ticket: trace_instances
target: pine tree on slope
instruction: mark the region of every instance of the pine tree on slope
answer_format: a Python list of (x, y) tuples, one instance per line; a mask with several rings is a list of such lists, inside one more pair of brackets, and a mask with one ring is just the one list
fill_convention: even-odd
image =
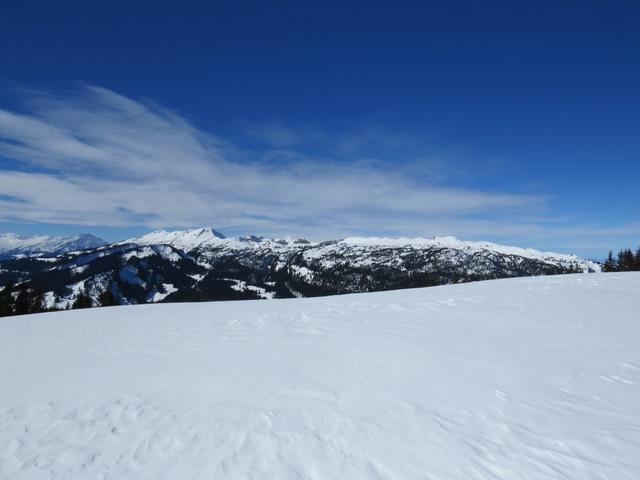
[(118, 303), (110, 288), (108, 288), (103, 291), (99, 294), (98, 301), (99, 305), (104, 307), (107, 306), (114, 306), (118, 305)]
[(26, 283), (21, 283), (18, 287), (18, 294), (15, 301), (14, 313), (17, 315), (21, 315), (31, 313), (31, 309), (32, 301), (31, 293)]
[(9, 283), (3, 286), (5, 287), (0, 291), (0, 317), (12, 315), (14, 312), (14, 303), (13, 290), (14, 286), (13, 283)]
[(71, 308), (75, 309), (92, 308), (93, 304), (91, 297), (84, 291), (80, 291), (77, 295), (75, 300)]
[(613, 257), (612, 252), (613, 251), (609, 250), (608, 256), (603, 266), (603, 271), (608, 272), (613, 272), (617, 270), (617, 266), (616, 262)]

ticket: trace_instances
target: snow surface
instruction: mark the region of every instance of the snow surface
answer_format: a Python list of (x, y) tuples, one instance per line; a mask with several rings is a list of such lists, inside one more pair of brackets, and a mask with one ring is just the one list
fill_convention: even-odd
[(247, 282), (241, 280), (230, 278), (223, 279), (234, 283), (230, 288), (234, 290), (240, 292), (250, 291), (258, 295), (263, 299), (273, 299), (275, 294), (274, 292), (269, 292), (265, 289), (261, 287), (247, 284)]
[(163, 283), (163, 292), (153, 291), (148, 295), (147, 301), (154, 302), (159, 302), (165, 299), (169, 295), (179, 290), (173, 286), (175, 285), (168, 283)]
[(587, 479), (638, 480), (640, 469), (640, 273), (521, 278), (401, 291), (289, 300), (146, 305), (61, 312), (0, 319), (0, 479), (418, 479), (441, 480)]

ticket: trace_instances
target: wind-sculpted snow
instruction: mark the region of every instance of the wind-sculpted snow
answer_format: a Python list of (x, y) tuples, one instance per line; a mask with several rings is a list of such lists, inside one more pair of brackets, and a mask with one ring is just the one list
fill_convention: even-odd
[(575, 275), (499, 280), (433, 288), (308, 299), (115, 307), (0, 319), (0, 479), (52, 479), (351, 479), (546, 480), (557, 479), (638, 480), (640, 471), (640, 274)]

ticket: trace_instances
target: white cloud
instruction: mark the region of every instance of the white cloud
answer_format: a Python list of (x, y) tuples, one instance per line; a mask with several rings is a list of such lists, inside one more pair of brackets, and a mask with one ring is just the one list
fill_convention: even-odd
[[(463, 234), (501, 224), (505, 227), (510, 216), (535, 211), (545, 206), (546, 197), (465, 189), (424, 182), (403, 169), (393, 170), (354, 157), (351, 163), (312, 159), (294, 150), (277, 150), (269, 146), (259, 153), (243, 151), (240, 147), (196, 128), (177, 114), (150, 102), (133, 100), (99, 87), (87, 87), (80, 92), (60, 97), (43, 94), (31, 95), (26, 114), (0, 110), (0, 155), (19, 162), (20, 169), (0, 168), (0, 221), (14, 221), (111, 226), (140, 225), (185, 227), (207, 225), (266, 234), (306, 234), (320, 239), (354, 233), (441, 234)], [(291, 130), (270, 126), (260, 132), (278, 146), (294, 146), (300, 140)], [(286, 167), (272, 160), (287, 155)], [(476, 220), (477, 215), (493, 219)]]

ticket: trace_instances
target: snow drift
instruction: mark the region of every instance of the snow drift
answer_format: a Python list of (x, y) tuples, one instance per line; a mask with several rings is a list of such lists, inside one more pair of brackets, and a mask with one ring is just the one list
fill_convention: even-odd
[(127, 306), (0, 319), (0, 478), (7, 479), (198, 479), (567, 479), (640, 479), (640, 274), (577, 275), (512, 279), (422, 289), (294, 300)]

